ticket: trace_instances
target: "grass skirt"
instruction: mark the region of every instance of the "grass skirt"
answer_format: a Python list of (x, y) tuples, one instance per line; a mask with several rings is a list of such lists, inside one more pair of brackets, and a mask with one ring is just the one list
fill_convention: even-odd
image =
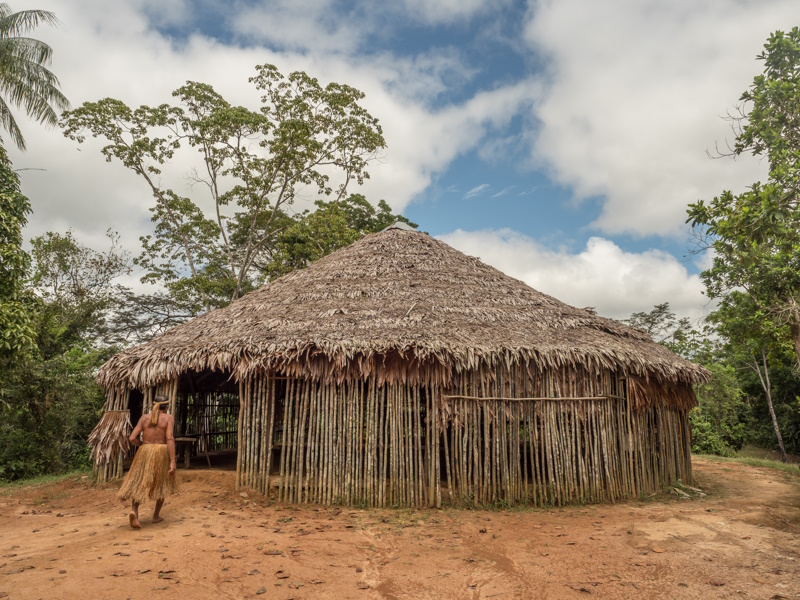
[(177, 490), (177, 482), (175, 473), (169, 475), (170, 461), (169, 452), (166, 444), (143, 444), (138, 450), (117, 496), (122, 500), (142, 503), (146, 497), (152, 500), (164, 499)]

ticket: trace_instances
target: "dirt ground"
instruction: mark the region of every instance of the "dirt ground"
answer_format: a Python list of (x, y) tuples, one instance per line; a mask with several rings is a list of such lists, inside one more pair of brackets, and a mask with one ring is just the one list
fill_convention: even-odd
[(800, 598), (800, 476), (734, 463), (695, 459), (696, 483), (707, 495), (687, 499), (674, 494), (612, 505), (501, 511), (437, 510), (354, 510), (345, 508), (266, 506), (258, 495), (235, 492), (233, 470), (198, 468), (180, 472), (181, 492), (167, 501), (162, 524), (148, 521), (152, 505), (143, 505), (143, 528), (137, 532), (128, 528), (127, 509), (114, 498), (120, 483), (94, 488), (87, 478), (0, 489), (0, 598), (20, 599), (53, 598), (107, 599), (178, 598), (436, 598), (579, 598), (593, 595), (606, 598)]

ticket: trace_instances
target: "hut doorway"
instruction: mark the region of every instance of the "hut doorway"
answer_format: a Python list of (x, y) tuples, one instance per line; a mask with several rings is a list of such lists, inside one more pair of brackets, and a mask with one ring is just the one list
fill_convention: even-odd
[[(219, 457), (224, 456), (235, 457), (238, 447), (239, 388), (237, 383), (231, 380), (229, 372), (205, 371), (203, 372), (188, 372), (180, 378), (174, 403), (175, 437), (181, 447), (179, 453), (189, 452), (191, 456)], [(232, 464), (232, 461), (223, 461), (222, 464)], [(221, 466), (220, 461), (215, 461), (217, 466)]]
[(144, 399), (144, 394), (140, 391), (136, 389), (132, 389), (129, 393), (128, 398), (128, 408), (130, 415), (131, 424), (135, 427), (135, 426), (141, 418), (143, 413)]

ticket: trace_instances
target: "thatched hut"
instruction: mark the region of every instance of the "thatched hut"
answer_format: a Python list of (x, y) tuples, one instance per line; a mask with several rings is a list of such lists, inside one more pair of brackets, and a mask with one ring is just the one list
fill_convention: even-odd
[(99, 479), (119, 477), (130, 418), (147, 411), (156, 393), (168, 394), (179, 435), (195, 435), (199, 452), (223, 448), (237, 448), (237, 485), (277, 494), (279, 501), (378, 506), (438, 506), (443, 502), (478, 504), (555, 504), (611, 500), (652, 492), (676, 480), (691, 481), (689, 410), (696, 403), (692, 385), (707, 378), (707, 371), (653, 342), (645, 333), (587, 310), (570, 307), (423, 233), (390, 227), (272, 282), (223, 308), (204, 314), (146, 343), (118, 353), (99, 370), (98, 381), (107, 393), (106, 411), (92, 436)]

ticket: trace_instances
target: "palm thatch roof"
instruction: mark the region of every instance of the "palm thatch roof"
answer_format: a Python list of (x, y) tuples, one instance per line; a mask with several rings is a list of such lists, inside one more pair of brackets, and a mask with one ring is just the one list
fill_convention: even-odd
[(290, 375), (340, 380), (376, 376), (382, 381), (438, 381), (447, 385), (454, 374), (467, 370), (516, 363), (544, 370), (580, 366), (593, 372), (608, 369), (663, 382), (694, 383), (708, 379), (707, 371), (653, 342), (647, 334), (619, 322), (563, 303), (423, 233), (394, 228), (367, 236), (303, 269), (282, 277), (224, 307), (195, 318), (145, 343), (117, 354), (100, 369), (97, 380), (105, 389), (123, 383), (139, 389), (171, 379), (188, 370), (229, 370), (237, 379), (268, 368)]

